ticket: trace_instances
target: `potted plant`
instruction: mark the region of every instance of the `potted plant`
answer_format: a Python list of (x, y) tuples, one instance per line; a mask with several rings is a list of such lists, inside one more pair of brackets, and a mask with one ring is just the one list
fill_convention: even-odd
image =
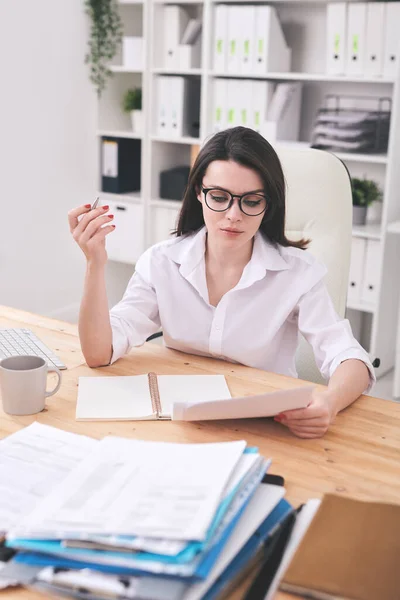
[(142, 92), (141, 88), (135, 88), (133, 89), (128, 89), (125, 94), (123, 100), (123, 107), (124, 111), (130, 113), (132, 122), (132, 128), (135, 133), (143, 133), (143, 122), (142, 99)]
[(375, 201), (381, 201), (382, 197), (382, 193), (377, 183), (372, 180), (355, 178), (352, 178), (351, 182), (352, 184), (353, 218), (353, 225), (365, 225), (366, 221), (367, 208)]
[(121, 18), (119, 12), (117, 0), (85, 0), (85, 5), (86, 13), (89, 17), (91, 21), (90, 37), (88, 44), (88, 51), (84, 61), (90, 65), (90, 79), (95, 86), (98, 95), (99, 97), (106, 86), (108, 77), (112, 74), (109, 68), (109, 63), (114, 57), (121, 44), (123, 30)]

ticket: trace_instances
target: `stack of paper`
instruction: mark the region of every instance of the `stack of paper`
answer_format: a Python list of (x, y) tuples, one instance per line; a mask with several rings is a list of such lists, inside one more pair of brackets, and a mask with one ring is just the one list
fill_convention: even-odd
[[(285, 500), (283, 487), (261, 483), (270, 462), (243, 441), (202, 444), (174, 444), (107, 437), (98, 442), (35, 424), (0, 443), (0, 460), (3, 465), (3, 454), (10, 461), (16, 445), (32, 444), (32, 436), (36, 441), (35, 469), (38, 475), (36, 486), (44, 491), (28, 506), (30, 495), (35, 488), (34, 475), (30, 479), (29, 490), (18, 491), (23, 510), (8, 518), (7, 546), (19, 551), (1, 572), (3, 577), (53, 594), (79, 598), (128, 598), (190, 600), (211, 595), (229, 582), (249, 563), (271, 531), (292, 508)], [(53, 487), (46, 476), (49, 461), (53, 470), (58, 459), (65, 466)], [(3, 505), (8, 506), (8, 498), (18, 487), (16, 483), (5, 490), (2, 499)], [(28, 454), (20, 453), (21, 473), (27, 471)], [(61, 449), (49, 459), (48, 445), (57, 448)], [(15, 461), (13, 482), (17, 482), (20, 468)]]

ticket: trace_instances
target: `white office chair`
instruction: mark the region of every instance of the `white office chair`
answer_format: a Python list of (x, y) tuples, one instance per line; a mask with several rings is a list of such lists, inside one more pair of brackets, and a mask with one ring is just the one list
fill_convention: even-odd
[[(345, 313), (350, 261), (352, 230), (352, 197), (350, 177), (344, 164), (334, 155), (324, 151), (313, 149), (297, 149), (286, 146), (275, 148), (283, 165), (287, 188), (286, 232), (289, 239), (312, 239), (308, 250), (327, 266), (326, 284), (336, 310), (342, 318)], [(316, 366), (312, 348), (301, 335), (296, 356), (296, 366), (300, 378), (317, 383), (326, 383)], [(158, 333), (150, 336), (149, 340), (163, 334)]]
[[(311, 238), (309, 251), (327, 266), (326, 284), (336, 310), (342, 318), (345, 312), (349, 273), (352, 231), (352, 196), (350, 179), (346, 166), (335, 156), (327, 152), (313, 149), (298, 149), (287, 147), (278, 147), (277, 152), (282, 163), (287, 185), (287, 204), (286, 233), (289, 239)], [(325, 383), (316, 365), (311, 347), (301, 335), (296, 356), (296, 365), (300, 378), (318, 383)]]

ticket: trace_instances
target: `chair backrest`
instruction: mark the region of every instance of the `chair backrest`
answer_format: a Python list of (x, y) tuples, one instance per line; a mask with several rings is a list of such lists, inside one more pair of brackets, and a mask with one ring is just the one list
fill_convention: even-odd
[[(327, 152), (314, 149), (299, 149), (287, 147), (276, 148), (284, 170), (287, 187), (286, 233), (289, 239), (299, 239), (303, 237), (311, 239), (309, 251), (327, 266), (326, 284), (336, 310), (342, 318), (345, 312), (349, 273), (352, 232), (352, 197), (350, 177), (344, 164), (335, 156)], [(314, 359), (312, 348), (301, 335), (296, 356), (296, 365), (300, 378), (319, 383), (323, 381)]]

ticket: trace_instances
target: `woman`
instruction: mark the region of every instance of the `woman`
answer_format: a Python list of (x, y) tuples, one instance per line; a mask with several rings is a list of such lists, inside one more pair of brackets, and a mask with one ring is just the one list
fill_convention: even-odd
[(370, 387), (374, 379), (373, 369), (367, 355), (352, 335), (349, 323), (337, 316), (323, 281), (326, 269), (306, 251), (307, 241), (293, 242), (285, 238), (285, 182), (279, 159), (270, 144), (253, 130), (240, 127), (218, 133), (208, 141), (200, 152), (190, 174), (174, 239), (155, 245), (141, 256), (122, 300), (109, 313), (105, 285), (105, 238), (113, 229), (106, 206), (90, 211), (90, 205), (78, 207), (69, 213), (70, 230), (86, 256), (87, 270), (79, 321), (79, 330), (82, 349), (88, 365), (94, 367), (109, 364), (128, 352), (131, 347), (143, 344), (148, 336), (162, 328), (166, 346), (186, 352), (215, 357), (287, 375), (297, 376), (294, 359), (299, 329), (312, 345), (318, 366), (330, 385), (324, 391), (314, 390), (307, 408), (282, 413), (275, 418), (300, 437), (311, 438), (323, 435), (339, 411), (351, 403)]

